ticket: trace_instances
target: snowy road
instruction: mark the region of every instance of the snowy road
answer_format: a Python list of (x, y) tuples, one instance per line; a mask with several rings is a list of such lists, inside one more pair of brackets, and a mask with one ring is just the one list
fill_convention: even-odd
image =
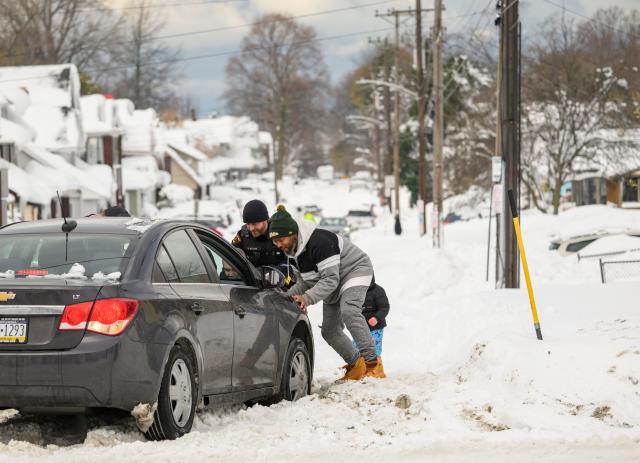
[[(207, 411), (199, 414), (192, 433), (175, 442), (145, 443), (134, 429), (125, 425), (99, 426), (91, 430), (84, 444), (65, 447), (43, 447), (21, 439), (35, 430), (12, 428), (11, 419), (0, 430), (0, 442), (7, 442), (8, 428), (14, 440), (0, 446), (0, 461), (24, 462), (125, 461), (147, 462), (204, 461), (229, 462), (270, 461), (330, 462), (347, 457), (364, 460), (453, 462), (470, 461), (486, 462), (539, 461), (545, 462), (640, 461), (640, 314), (637, 303), (637, 283), (601, 286), (595, 263), (560, 257), (547, 250), (549, 234), (568, 222), (586, 221), (581, 210), (560, 217), (524, 216), (523, 227), (545, 341), (535, 339), (525, 290), (497, 291), (484, 282), (486, 222), (478, 220), (445, 227), (446, 248), (438, 252), (430, 248), (430, 238), (418, 239), (414, 219), (406, 220), (404, 237), (394, 237), (389, 220), (383, 220), (376, 229), (356, 233), (353, 239), (371, 255), (376, 269), (376, 279), (387, 289), (392, 306), (382, 354), (389, 379), (334, 385), (341, 362), (315, 331), (317, 354), (315, 394), (295, 403)], [(592, 210), (590, 220), (601, 223), (612, 213), (604, 208)], [(320, 323), (320, 309), (310, 309), (314, 327)]]

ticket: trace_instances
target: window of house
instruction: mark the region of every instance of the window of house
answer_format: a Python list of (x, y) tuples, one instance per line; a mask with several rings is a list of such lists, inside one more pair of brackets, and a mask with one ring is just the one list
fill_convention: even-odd
[(6, 161), (11, 163), (15, 163), (15, 149), (14, 144), (10, 143), (12, 144), (0, 144), (0, 158)]
[(87, 163), (92, 164), (104, 164), (104, 155), (102, 139), (101, 137), (88, 137), (86, 145), (86, 152), (85, 159)]

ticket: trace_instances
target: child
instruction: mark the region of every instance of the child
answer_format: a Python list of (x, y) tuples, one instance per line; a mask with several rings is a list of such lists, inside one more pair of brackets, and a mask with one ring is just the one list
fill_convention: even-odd
[(386, 325), (386, 318), (389, 312), (390, 308), (389, 302), (385, 290), (374, 281), (369, 288), (367, 292), (362, 312), (368, 325), (375, 343), (377, 355), (381, 357), (382, 351), (383, 332)]

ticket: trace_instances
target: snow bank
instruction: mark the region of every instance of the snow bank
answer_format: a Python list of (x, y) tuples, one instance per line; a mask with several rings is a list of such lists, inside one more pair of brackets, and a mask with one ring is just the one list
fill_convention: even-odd
[(170, 184), (163, 187), (160, 192), (160, 195), (168, 200), (174, 205), (188, 201), (193, 200), (194, 195), (194, 191), (190, 188), (183, 185), (174, 184)]

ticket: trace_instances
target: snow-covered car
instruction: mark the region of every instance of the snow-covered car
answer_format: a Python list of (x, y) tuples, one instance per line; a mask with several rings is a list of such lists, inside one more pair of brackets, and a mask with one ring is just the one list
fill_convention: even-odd
[(343, 217), (323, 217), (320, 221), (318, 228), (325, 229), (337, 234), (348, 238), (350, 235), (351, 229), (348, 224), (346, 219)]
[(370, 228), (375, 226), (375, 217), (373, 213), (370, 209), (352, 209), (347, 213), (346, 219), (348, 224), (352, 230), (366, 228)]
[(560, 255), (565, 256), (573, 255), (600, 238), (609, 235), (608, 233), (595, 233), (593, 234), (588, 234), (576, 236), (568, 238), (557, 238), (552, 240), (549, 246), (549, 250), (556, 250)]
[(145, 221), (128, 218), (84, 218), (65, 230), (62, 219), (11, 224), (0, 229), (0, 407), (42, 413), (85, 413), (93, 409), (116, 409), (132, 413), (140, 430), (151, 440), (175, 439), (191, 431), (197, 404), (296, 400), (308, 394), (312, 383), (314, 346), (309, 318), (277, 289), (283, 287), (284, 275), (272, 267), (257, 269), (239, 251), (203, 226), (177, 221)]
[[(584, 234), (565, 237), (560, 237), (552, 239), (549, 246), (549, 250), (556, 250), (560, 255), (565, 256), (574, 255), (586, 247), (602, 238), (616, 236), (626, 235), (627, 237), (636, 238), (640, 237), (640, 229), (611, 227), (606, 229), (601, 229)], [(603, 253), (606, 249), (599, 251)]]

